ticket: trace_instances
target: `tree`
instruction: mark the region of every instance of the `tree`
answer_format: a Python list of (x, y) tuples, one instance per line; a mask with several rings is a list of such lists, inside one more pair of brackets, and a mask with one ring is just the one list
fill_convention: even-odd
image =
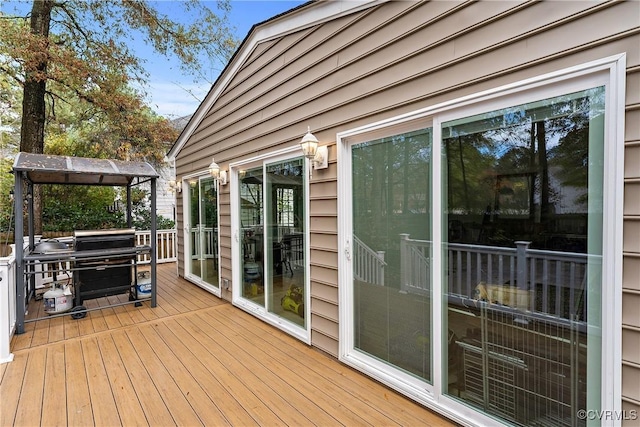
[[(177, 56), (181, 61), (182, 67), (194, 75), (205, 74), (202, 69), (209, 65), (199, 60), (204, 55), (223, 64), (228, 61), (237, 44), (228, 25), (229, 0), (217, 2), (217, 14), (196, 0), (176, 2), (194, 20), (191, 25), (185, 26), (160, 13), (146, 0), (92, 1), (71, 0), (67, 1), (35, 0), (28, 16), (0, 16), (0, 70), (23, 88), (22, 121), (19, 150), (36, 153), (46, 153), (45, 134), (58, 133), (72, 133), (77, 142), (83, 138), (84, 150), (99, 157), (111, 157), (127, 160), (144, 159), (158, 163), (166, 150), (165, 144), (174, 140), (176, 135), (166, 119), (158, 118), (145, 104), (144, 86), (148, 75), (142, 62), (127, 45), (127, 41), (142, 38), (160, 54)], [(41, 231), (39, 195), (34, 194), (36, 233)], [(66, 109), (68, 113), (61, 115), (69, 121), (59, 119), (59, 113)]]

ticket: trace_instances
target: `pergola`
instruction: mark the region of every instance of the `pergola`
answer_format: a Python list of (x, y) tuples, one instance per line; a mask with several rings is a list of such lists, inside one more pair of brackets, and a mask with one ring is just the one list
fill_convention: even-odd
[[(127, 202), (126, 206), (128, 227), (132, 227), (132, 213), (131, 188), (149, 181), (151, 189), (151, 221), (150, 254), (151, 280), (151, 307), (156, 306), (156, 195), (156, 179), (160, 176), (148, 162), (132, 162), (113, 160), (39, 154), (20, 152), (16, 157), (13, 168), (15, 183), (14, 193), (15, 199), (15, 214), (16, 292), (16, 333), (23, 333), (25, 320), (25, 275), (26, 261), (33, 256), (29, 253), (35, 249), (34, 222), (34, 207), (32, 195), (34, 185), (45, 185), (49, 184), (68, 185), (119, 186), (126, 187)], [(27, 202), (29, 243), (25, 253), (24, 242), (24, 218), (23, 199)], [(71, 252), (66, 255), (69, 260), (75, 260), (78, 254)], [(99, 257), (101, 253), (93, 251), (92, 256)]]

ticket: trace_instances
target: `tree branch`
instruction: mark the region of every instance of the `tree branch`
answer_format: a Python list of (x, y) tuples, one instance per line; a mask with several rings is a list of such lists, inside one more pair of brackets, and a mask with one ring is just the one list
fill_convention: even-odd
[(23, 87), (24, 85), (24, 81), (19, 78), (19, 76), (13, 74), (10, 69), (5, 68), (4, 66), (0, 66), (0, 71), (1, 71), (12, 79), (16, 81), (19, 85)]
[(80, 33), (85, 39), (89, 40), (90, 36), (89, 34), (85, 32), (78, 22), (74, 14), (72, 14), (66, 6), (67, 2), (61, 3), (55, 3), (55, 6), (58, 6), (68, 17), (71, 22), (72, 26), (67, 26), (71, 32), (74, 29)]

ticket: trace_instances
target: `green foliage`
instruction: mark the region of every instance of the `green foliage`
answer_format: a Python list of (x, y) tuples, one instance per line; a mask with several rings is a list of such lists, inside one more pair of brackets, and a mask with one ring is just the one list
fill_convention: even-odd
[[(151, 226), (151, 217), (150, 210), (145, 208), (146, 209), (139, 209), (135, 214), (135, 219), (132, 224), (135, 229), (140, 230), (150, 230)], [(157, 214), (156, 219), (156, 230), (162, 230), (173, 229), (175, 226), (175, 222), (172, 220)]]
[[(151, 227), (151, 212), (150, 207), (149, 192), (140, 188), (133, 188), (131, 192), (132, 210), (132, 223), (133, 227), (139, 230), (149, 230)], [(156, 217), (156, 229), (172, 229), (175, 225), (174, 221), (158, 215)]]
[[(124, 190), (110, 187), (82, 186), (68, 186), (54, 185), (46, 187), (44, 194), (43, 231), (70, 232), (76, 230), (101, 229), (126, 227), (126, 206), (122, 203), (114, 203), (114, 200), (124, 200)], [(148, 192), (138, 188), (133, 188), (131, 192), (132, 208), (132, 226), (139, 230), (149, 230), (151, 225), (151, 218)], [(158, 215), (156, 219), (157, 229), (171, 229), (175, 225), (173, 221)]]
[(13, 164), (11, 160), (5, 158), (0, 160), (0, 231), (9, 231), (13, 230), (13, 202), (10, 196), (10, 193), (14, 186), (14, 181), (13, 176), (10, 172)]
[(98, 229), (122, 227), (124, 223), (124, 215), (118, 210), (112, 208), (116, 193), (112, 187), (79, 186), (63, 186), (55, 185), (44, 187), (43, 194), (43, 231), (69, 231), (87, 229)]

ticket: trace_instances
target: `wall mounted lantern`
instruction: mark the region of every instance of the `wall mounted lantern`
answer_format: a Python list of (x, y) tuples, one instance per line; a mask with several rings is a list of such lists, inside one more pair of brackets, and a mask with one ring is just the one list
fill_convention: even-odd
[(310, 131), (310, 127), (308, 127), (308, 132), (303, 137), (300, 143), (301, 148), (305, 157), (310, 160), (311, 164), (309, 178), (312, 179), (312, 169), (326, 169), (328, 166), (328, 150), (327, 146), (318, 146), (318, 140)]
[(182, 189), (181, 185), (180, 185), (175, 181), (177, 180), (171, 180), (168, 182), (169, 190), (172, 193), (181, 193)]
[(226, 185), (227, 183), (227, 173), (225, 170), (221, 170), (219, 166), (212, 157), (212, 161), (209, 167), (209, 172), (213, 179), (217, 181), (222, 185)]

